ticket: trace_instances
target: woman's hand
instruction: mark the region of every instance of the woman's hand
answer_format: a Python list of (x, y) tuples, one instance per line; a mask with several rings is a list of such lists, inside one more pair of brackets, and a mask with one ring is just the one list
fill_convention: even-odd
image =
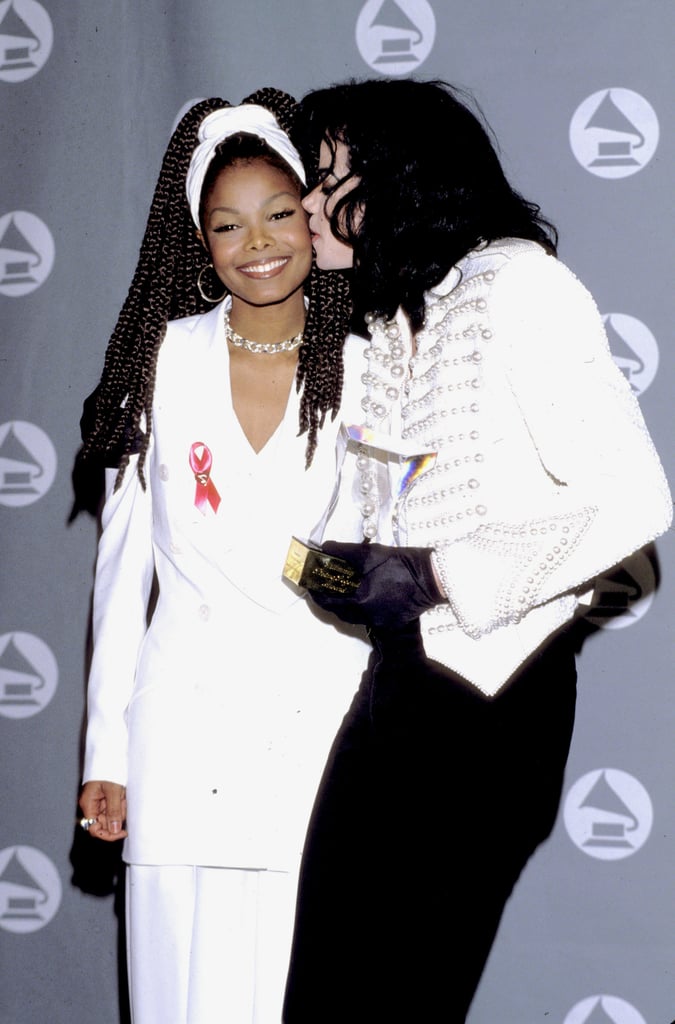
[(127, 833), (124, 827), (126, 816), (126, 788), (119, 784), (107, 781), (91, 780), (84, 784), (80, 796), (79, 805), (85, 819), (96, 819), (88, 828), (90, 834), (105, 841), (112, 842), (125, 838)]

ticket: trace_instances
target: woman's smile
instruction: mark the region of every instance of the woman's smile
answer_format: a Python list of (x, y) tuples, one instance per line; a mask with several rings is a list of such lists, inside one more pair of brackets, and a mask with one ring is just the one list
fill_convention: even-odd
[(239, 272), (244, 274), (249, 277), (256, 279), (265, 279), (278, 276), (289, 263), (292, 257), (288, 257), (270, 258), (241, 265), (237, 268)]

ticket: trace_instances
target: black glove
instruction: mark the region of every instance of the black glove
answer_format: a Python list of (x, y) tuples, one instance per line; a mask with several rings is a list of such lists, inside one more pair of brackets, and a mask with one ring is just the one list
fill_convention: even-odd
[(328, 541), (320, 547), (323, 552), (347, 561), (360, 576), (360, 584), (349, 594), (309, 590), (309, 595), (320, 607), (332, 612), (345, 622), (373, 627), (396, 627), (417, 619), (422, 613), (435, 605), (447, 601), (445, 595), (440, 592), (434, 576), (431, 561), (432, 549), (412, 547), (399, 548), (365, 542), (357, 544)]

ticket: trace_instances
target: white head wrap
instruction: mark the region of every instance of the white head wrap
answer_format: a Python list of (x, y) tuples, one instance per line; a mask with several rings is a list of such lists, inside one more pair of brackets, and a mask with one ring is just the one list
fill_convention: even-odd
[(252, 104), (243, 104), (238, 106), (220, 109), (209, 114), (201, 123), (198, 130), (199, 143), (193, 153), (186, 180), (186, 194), (194, 222), (199, 227), (199, 208), (202, 189), (206, 172), (218, 145), (233, 134), (243, 132), (255, 135), (262, 139), (286, 161), (302, 182), (306, 183), (304, 168), (299, 154), (271, 112), (261, 106)]

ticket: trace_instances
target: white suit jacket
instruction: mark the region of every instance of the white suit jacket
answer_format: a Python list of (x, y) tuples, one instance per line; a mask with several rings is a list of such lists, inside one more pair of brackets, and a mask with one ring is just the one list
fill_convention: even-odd
[[(594, 578), (663, 533), (672, 521), (672, 502), (663, 471), (631, 388), (612, 359), (600, 315), (590, 294), (565, 265), (533, 242), (506, 238), (468, 254), (426, 297), (425, 324), (413, 343), (406, 317), (399, 311), (396, 318), (410, 373), (400, 390), (400, 398), (387, 406), (386, 391), (397, 382), (382, 375), (371, 389), (375, 402), (388, 409), (377, 428), (413, 446), (438, 453), (434, 464), (405, 492), (397, 510), (398, 543), (435, 548), (434, 561), (449, 599), (421, 617), (426, 655), (464, 676), (486, 694), (493, 695), (546, 638), (574, 616), (581, 594), (591, 587)], [(341, 511), (359, 500), (359, 476), (352, 450), (343, 467), (340, 500), (325, 537), (345, 539), (349, 532)], [(373, 345), (386, 353), (388, 341), (384, 324), (374, 325)], [(376, 377), (383, 363), (371, 356), (367, 367)], [(392, 522), (383, 522), (383, 540), (391, 540)]]
[[(327, 625), (281, 574), (291, 535), (307, 537), (328, 503), (335, 479), (335, 437), (341, 418), (323, 428), (310, 471), (304, 471), (306, 436), (298, 437), (298, 397), (293, 389), (284, 422), (257, 456), (245, 439), (232, 408), (227, 350), (220, 305), (207, 314), (170, 323), (159, 356), (153, 408), (153, 439), (146, 463), (147, 491), (141, 488), (133, 459), (119, 490), (106, 499), (97, 564), (93, 609), (94, 651), (88, 691), (88, 722), (84, 779), (106, 779), (127, 785), (129, 835), (124, 856), (131, 862), (220, 864), (243, 867), (285, 867), (298, 857), (311, 804), (332, 739), (367, 659), (368, 645)], [(207, 446), (212, 458), (210, 478), (220, 497), (219, 509), (194, 504), (199, 486), (189, 460), (192, 445)], [(148, 630), (145, 619), (154, 572), (159, 582), (159, 600)], [(358, 341), (349, 345), (346, 360), (350, 380), (357, 372), (349, 368), (362, 347)]]

